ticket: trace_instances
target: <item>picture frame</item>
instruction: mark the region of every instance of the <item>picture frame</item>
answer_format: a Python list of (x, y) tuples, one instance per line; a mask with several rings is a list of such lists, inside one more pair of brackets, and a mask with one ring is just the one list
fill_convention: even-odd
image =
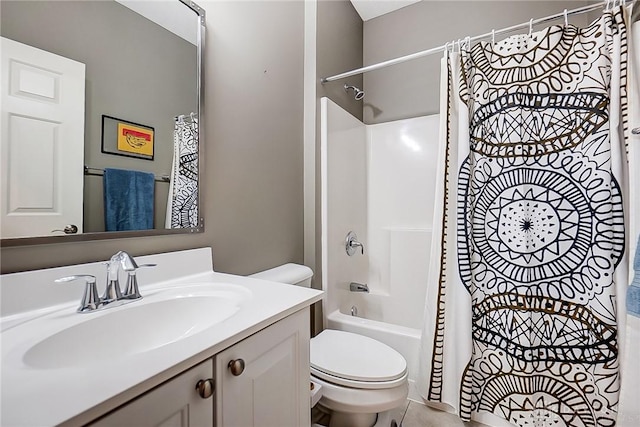
[(121, 119), (106, 115), (102, 115), (102, 141), (101, 149), (102, 153), (142, 159), (151, 161), (154, 159), (155, 131), (153, 127)]

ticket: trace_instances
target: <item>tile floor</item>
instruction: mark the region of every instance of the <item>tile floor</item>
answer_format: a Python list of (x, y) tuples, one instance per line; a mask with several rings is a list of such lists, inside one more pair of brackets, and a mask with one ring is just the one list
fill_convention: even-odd
[[(464, 427), (468, 425), (464, 423), (456, 416), (442, 411), (433, 409), (419, 403), (407, 400), (405, 405), (397, 409), (397, 413), (393, 415), (393, 419), (399, 422), (399, 427)], [(319, 425), (325, 426), (329, 424), (329, 418), (315, 407), (312, 411), (312, 424), (316, 423)]]
[(401, 419), (402, 419), (401, 426), (404, 427), (463, 427), (466, 425), (455, 415), (434, 409), (433, 409), (419, 403), (411, 401), (407, 401), (407, 405)]

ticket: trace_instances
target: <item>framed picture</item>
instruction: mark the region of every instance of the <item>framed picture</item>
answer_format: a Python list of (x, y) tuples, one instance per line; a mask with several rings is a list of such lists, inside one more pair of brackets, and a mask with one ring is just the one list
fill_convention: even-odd
[(154, 160), (154, 128), (105, 115), (102, 115), (102, 152), (104, 153), (150, 160)]

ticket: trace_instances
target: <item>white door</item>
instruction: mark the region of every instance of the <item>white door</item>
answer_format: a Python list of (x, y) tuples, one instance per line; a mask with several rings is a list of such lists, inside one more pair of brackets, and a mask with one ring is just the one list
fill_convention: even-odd
[(5, 238), (56, 235), (64, 235), (52, 230), (62, 230), (68, 225), (74, 225), (82, 233), (85, 84), (85, 64), (2, 37), (0, 47), (2, 62), (1, 73), (1, 161), (0, 216), (1, 228), (0, 237)]

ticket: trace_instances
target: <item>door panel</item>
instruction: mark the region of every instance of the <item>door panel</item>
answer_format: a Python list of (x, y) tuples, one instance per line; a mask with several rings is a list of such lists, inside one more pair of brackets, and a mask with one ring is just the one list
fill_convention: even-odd
[[(217, 403), (217, 427), (297, 427), (310, 425), (309, 356), (309, 308), (296, 313), (253, 335), (216, 355), (216, 377), (218, 394)], [(240, 373), (231, 371), (228, 362), (240, 360), (244, 361), (244, 368)]]
[(75, 224), (82, 233), (82, 208), (84, 153), (84, 117), (85, 65), (81, 63), (2, 37), (1, 41), (2, 69), (1, 81), (2, 91), (1, 132), (1, 191), (0, 206), (1, 238), (51, 235), (53, 230), (61, 230), (68, 224)]
[(195, 387), (198, 381), (213, 378), (213, 360), (208, 360), (183, 373), (95, 422), (88, 424), (93, 427), (214, 427), (214, 401), (213, 396), (206, 398), (199, 396)]

